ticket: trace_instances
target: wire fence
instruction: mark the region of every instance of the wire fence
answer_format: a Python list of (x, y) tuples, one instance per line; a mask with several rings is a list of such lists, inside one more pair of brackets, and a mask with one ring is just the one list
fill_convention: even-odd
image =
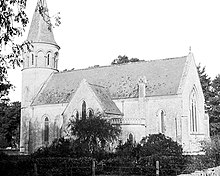
[(60, 157), (33, 158), (29, 156), (12, 156), (0, 160), (0, 175), (15, 176), (79, 176), (96, 176), (94, 175), (101, 176), (144, 176), (176, 176), (185, 173), (191, 173), (197, 170), (201, 170), (205, 167), (198, 167), (199, 162), (195, 162), (192, 160), (193, 162), (180, 164), (171, 160), (173, 157), (167, 157), (164, 161), (162, 157), (155, 160), (150, 157), (145, 158), (141, 158), (137, 161), (131, 160), (133, 159), (127, 160), (123, 158), (111, 158), (104, 160), (99, 161), (95, 161), (93, 158), (87, 157), (80, 158)]
[(50, 162), (45, 162), (48, 160), (45, 160), (41, 158), (42, 159), (37, 159), (35, 163), (34, 164), (34, 175), (37, 176), (85, 176), (89, 175), (96, 176), (94, 175), (101, 176), (108, 176), (106, 175), (113, 176), (125, 176), (123, 175), (132, 176), (168, 176), (166, 175), (173, 176), (177, 176), (179, 172), (174, 170), (174, 167), (171, 171), (170, 168), (163, 168), (159, 166), (159, 161), (158, 164), (145, 166), (136, 165), (126, 166), (120, 165), (122, 166), (110, 166), (101, 164), (97, 164), (94, 160), (92, 162), (85, 164), (81, 164), (65, 159), (57, 161), (57, 158), (50, 160)]

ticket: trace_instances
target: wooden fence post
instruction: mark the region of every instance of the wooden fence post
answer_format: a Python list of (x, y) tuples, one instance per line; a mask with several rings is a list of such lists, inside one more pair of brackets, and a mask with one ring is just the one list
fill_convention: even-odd
[(92, 176), (95, 176), (95, 159), (93, 159), (92, 162)]
[(159, 176), (159, 161), (156, 161), (156, 176)]
[(38, 164), (34, 163), (34, 176), (38, 176), (37, 169), (37, 165)]

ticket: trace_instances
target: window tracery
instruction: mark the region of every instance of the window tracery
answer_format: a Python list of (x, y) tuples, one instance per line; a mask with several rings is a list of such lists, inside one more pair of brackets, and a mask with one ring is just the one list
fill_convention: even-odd
[(197, 132), (198, 130), (198, 120), (197, 105), (197, 101), (196, 92), (194, 88), (193, 89), (190, 96), (190, 131), (193, 132)]

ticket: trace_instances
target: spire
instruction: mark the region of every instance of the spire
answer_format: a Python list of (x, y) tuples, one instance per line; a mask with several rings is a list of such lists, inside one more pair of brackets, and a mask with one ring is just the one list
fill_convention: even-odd
[[(36, 8), (34, 13), (33, 16), (27, 39), (28, 40), (34, 42), (39, 42), (53, 44), (58, 46), (54, 38), (54, 37), (51, 26), (50, 25), (50, 21), (46, 0), (38, 0)], [(43, 13), (41, 14), (40, 15), (40, 10)]]

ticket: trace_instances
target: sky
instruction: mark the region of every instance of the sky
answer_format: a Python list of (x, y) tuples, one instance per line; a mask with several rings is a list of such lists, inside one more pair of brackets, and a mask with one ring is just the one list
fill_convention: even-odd
[[(125, 55), (131, 58), (138, 58), (142, 60), (149, 60), (170, 58), (184, 56), (189, 53), (189, 48), (191, 45), (191, 50), (194, 55), (196, 63), (206, 67), (206, 71), (209, 76), (213, 78), (220, 73), (220, 9), (220, 0), (138, 0), (47, 0), (50, 16), (56, 15), (59, 11), (61, 19), (61, 25), (53, 29), (56, 42), (60, 47), (58, 68), (60, 71), (73, 68), (78, 69), (96, 65), (108, 65), (116, 58), (120, 55)], [(9, 80), (16, 86), (15, 91), (11, 91), (10, 96), (11, 101), (21, 101), (21, 69), (9, 70)], [(37, 0), (27, 0), (27, 5), (26, 12), (31, 23), (33, 13), (36, 6)], [(27, 36), (30, 24), (30, 22), (23, 36), (20, 40), (25, 40)]]

